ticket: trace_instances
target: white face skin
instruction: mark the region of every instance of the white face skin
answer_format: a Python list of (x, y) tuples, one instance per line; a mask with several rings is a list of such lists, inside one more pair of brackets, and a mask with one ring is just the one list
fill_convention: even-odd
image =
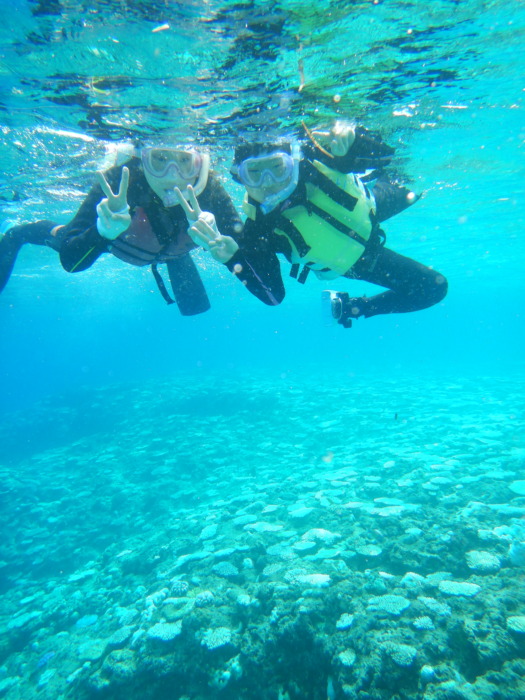
[(151, 188), (163, 202), (166, 207), (170, 207), (180, 205), (174, 191), (177, 186), (184, 195), (187, 191), (189, 185), (195, 185), (197, 177), (190, 180), (183, 179), (179, 176), (169, 174), (162, 178), (155, 177), (144, 168), (144, 174), (148, 183)]

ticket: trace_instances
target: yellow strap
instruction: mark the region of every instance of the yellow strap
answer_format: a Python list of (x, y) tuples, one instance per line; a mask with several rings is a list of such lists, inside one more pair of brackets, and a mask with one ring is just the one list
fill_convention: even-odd
[(83, 261), (95, 250), (95, 246), (94, 246), (71, 268), (70, 272), (74, 272)]

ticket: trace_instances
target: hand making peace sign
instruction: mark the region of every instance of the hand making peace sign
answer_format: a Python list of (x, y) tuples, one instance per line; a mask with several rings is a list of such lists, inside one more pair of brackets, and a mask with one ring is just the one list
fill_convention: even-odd
[(218, 231), (216, 223), (215, 216), (210, 212), (203, 212), (200, 207), (192, 187), (188, 185), (189, 199), (189, 203), (184, 197), (179, 189), (175, 188), (176, 195), (186, 215), (189, 225), (188, 234), (196, 244), (201, 246), (211, 253), (212, 256), (218, 261), (224, 263), (228, 262), (237, 251), (239, 247), (235, 240), (229, 236), (224, 236)]
[(312, 135), (326, 141), (333, 156), (345, 156), (353, 144), (355, 139), (355, 130), (352, 124), (348, 122), (337, 120), (329, 131), (312, 130)]
[(129, 227), (131, 220), (129, 212), (129, 206), (127, 202), (127, 193), (129, 182), (129, 169), (125, 166), (122, 170), (122, 174), (118, 192), (116, 195), (101, 171), (97, 172), (97, 178), (102, 190), (106, 197), (101, 200), (96, 208), (98, 216), (97, 224), (97, 228), (100, 234), (109, 240), (114, 240)]

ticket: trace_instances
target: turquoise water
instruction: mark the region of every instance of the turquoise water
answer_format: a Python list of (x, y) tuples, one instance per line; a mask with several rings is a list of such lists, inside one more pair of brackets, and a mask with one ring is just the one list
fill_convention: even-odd
[[(287, 298), (279, 308), (266, 308), (205, 254), (195, 254), (212, 303), (210, 312), (187, 319), (163, 303), (150, 273), (104, 257), (83, 274), (67, 275), (52, 250), (25, 245), (0, 303), (0, 467), (2, 486), (0, 565), (0, 698), (31, 698), (355, 698), (360, 700), (525, 698), (524, 485), (524, 140), (523, 96), (525, 7), (521, 2), (245, 2), (15, 2), (0, 6), (0, 217), (13, 222), (50, 218), (65, 224), (79, 207), (97, 169), (110, 165), (116, 143), (161, 134), (171, 141), (195, 141), (211, 149), (214, 165), (240, 208), (242, 193), (228, 173), (236, 138), (261, 131), (284, 134), (347, 116), (380, 133), (396, 150), (395, 169), (424, 199), (385, 225), (389, 247), (444, 272), (450, 284), (447, 299), (431, 309), (410, 314), (359, 319), (350, 330), (325, 325), (321, 307), (322, 282), (286, 280)], [(353, 294), (373, 293), (373, 286), (347, 279), (339, 286)]]

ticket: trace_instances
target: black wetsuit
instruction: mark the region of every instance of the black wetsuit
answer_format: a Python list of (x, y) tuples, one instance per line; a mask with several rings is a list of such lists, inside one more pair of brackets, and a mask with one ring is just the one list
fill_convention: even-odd
[[(287, 223), (281, 212), (306, 202), (306, 182), (325, 177), (314, 168), (310, 161), (316, 159), (343, 173), (360, 173), (368, 169), (375, 169), (374, 177), (378, 176), (372, 188), (376, 202), (376, 211), (373, 229), (362, 256), (343, 277), (366, 281), (385, 287), (388, 291), (369, 297), (352, 298), (348, 310), (347, 317), (371, 316), (382, 314), (410, 312), (426, 308), (442, 300), (447, 292), (447, 281), (443, 275), (413, 260), (384, 247), (385, 235), (379, 224), (398, 213), (417, 200), (406, 188), (391, 183), (383, 172), (383, 167), (390, 162), (393, 150), (379, 140), (371, 138), (365, 130), (357, 129), (355, 143), (346, 156), (331, 158), (313, 145), (303, 149), (304, 159), (300, 165), (298, 186), (288, 199), (271, 212), (264, 216), (259, 204), (249, 197), (249, 202), (255, 209), (255, 219), (247, 218), (240, 241), (241, 249), (228, 264), (230, 268), (237, 263), (243, 267), (238, 274), (252, 293), (266, 303), (280, 303), (286, 295), (277, 255), (282, 254), (292, 263), (292, 249), (287, 237), (275, 233), (276, 228), (285, 229)], [(297, 274), (296, 266), (292, 265), (293, 277)]]

